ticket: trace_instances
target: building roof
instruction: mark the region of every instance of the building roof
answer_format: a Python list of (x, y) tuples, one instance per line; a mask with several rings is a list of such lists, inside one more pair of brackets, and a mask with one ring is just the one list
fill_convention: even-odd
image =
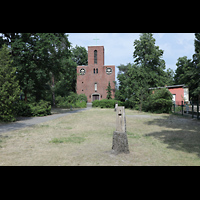
[(149, 88), (150, 90), (155, 89), (168, 88), (181, 88), (179, 87), (183, 88), (187, 88), (189, 87), (184, 84), (180, 84), (182, 85), (175, 85), (162, 87)]

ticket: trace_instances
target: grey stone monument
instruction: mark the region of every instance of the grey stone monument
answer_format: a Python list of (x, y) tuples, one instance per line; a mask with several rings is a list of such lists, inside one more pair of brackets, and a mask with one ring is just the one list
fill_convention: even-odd
[(126, 121), (125, 110), (124, 106), (118, 106), (116, 110), (116, 131), (113, 132), (113, 140), (112, 149), (116, 154), (123, 153), (129, 153), (128, 141), (126, 131)]
[(117, 104), (116, 102), (114, 111), (116, 112), (118, 106), (118, 102)]

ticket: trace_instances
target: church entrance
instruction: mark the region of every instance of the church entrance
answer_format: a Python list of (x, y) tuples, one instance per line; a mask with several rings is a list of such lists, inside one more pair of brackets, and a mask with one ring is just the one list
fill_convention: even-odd
[(92, 96), (92, 101), (99, 100), (99, 94), (95, 94), (93, 95)]

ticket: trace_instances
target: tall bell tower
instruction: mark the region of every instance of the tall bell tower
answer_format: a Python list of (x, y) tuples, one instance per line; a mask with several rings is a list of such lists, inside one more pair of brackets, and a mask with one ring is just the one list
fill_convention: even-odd
[(110, 81), (112, 92), (112, 98), (114, 98), (115, 90), (115, 83), (114, 85), (115, 77), (115, 67), (114, 65), (110, 65), (108, 66), (104, 65), (104, 46), (88, 46), (88, 66), (78, 66), (77, 69), (77, 93), (80, 94), (85, 94), (87, 97), (88, 102), (93, 102), (91, 101), (97, 100), (106, 99), (107, 95), (107, 91), (106, 90), (108, 86), (108, 85)]

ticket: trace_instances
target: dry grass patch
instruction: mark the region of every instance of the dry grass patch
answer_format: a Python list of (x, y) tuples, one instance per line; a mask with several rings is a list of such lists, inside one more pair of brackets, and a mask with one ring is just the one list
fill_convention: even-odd
[(187, 119), (177, 116), (165, 114), (158, 114), (138, 113), (138, 111), (126, 110), (127, 120), (127, 131), (130, 154), (123, 154), (115, 155), (111, 153), (113, 131), (115, 130), (115, 117), (116, 113), (111, 109), (100, 109), (93, 109), (65, 116), (61, 118), (30, 127), (15, 131), (4, 133), (0, 138), (0, 165), (200, 165), (200, 124), (198, 120)]

